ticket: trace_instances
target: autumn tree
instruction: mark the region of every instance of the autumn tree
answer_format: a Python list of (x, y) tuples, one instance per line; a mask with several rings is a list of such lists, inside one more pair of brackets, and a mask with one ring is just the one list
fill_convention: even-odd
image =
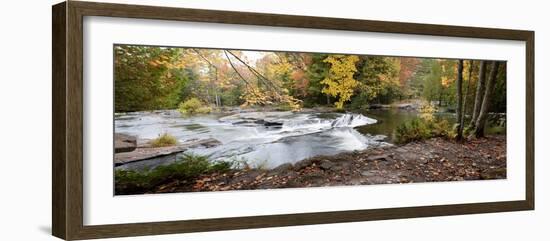
[(321, 104), (330, 104), (330, 95), (323, 93), (322, 91), (325, 85), (321, 82), (328, 76), (331, 65), (324, 61), (329, 55), (320, 53), (311, 53), (310, 56), (310, 61), (307, 69), (305, 72), (306, 78), (308, 79), (307, 94), (303, 99), (306, 105), (311, 106)]
[(431, 101), (437, 100), (441, 101), (441, 98), (443, 90), (443, 86), (441, 82), (442, 70), (441, 65), (436, 61), (430, 61), (430, 69), (428, 73), (424, 78), (423, 91), (423, 95), (426, 100)]
[(345, 102), (350, 100), (358, 83), (353, 77), (357, 70), (355, 65), (359, 58), (355, 55), (330, 55), (323, 61), (331, 65), (328, 75), (321, 83), (327, 85), (323, 88), (322, 92), (330, 95), (334, 97), (338, 97), (338, 99), (335, 103), (336, 109), (342, 109)]
[(180, 60), (181, 49), (175, 48), (164, 48), (140, 46), (118, 45), (114, 47), (115, 61), (114, 65), (115, 97), (115, 111), (118, 112), (173, 108), (180, 102), (180, 90), (191, 78), (187, 71), (186, 67)]
[(377, 56), (359, 56), (359, 60), (356, 65), (357, 70), (358, 70), (354, 77), (359, 83), (358, 87), (356, 88), (355, 95), (352, 100), (352, 108), (358, 109), (373, 103), (388, 103), (401, 96), (401, 87), (399, 79), (399, 67), (400, 63), (398, 58)]
[(399, 60), (399, 83), (402, 88), (401, 92), (402, 91), (405, 96), (409, 98), (414, 97), (415, 93), (414, 87), (410, 84), (413, 77), (420, 65), (421, 60), (418, 58), (412, 58), (400, 57)]

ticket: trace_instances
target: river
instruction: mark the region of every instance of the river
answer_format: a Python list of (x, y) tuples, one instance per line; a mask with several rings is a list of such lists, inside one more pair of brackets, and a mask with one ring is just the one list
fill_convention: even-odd
[[(178, 139), (182, 143), (187, 141), (213, 138), (221, 142), (219, 146), (208, 148), (195, 148), (184, 152), (199, 155), (207, 155), (211, 161), (235, 161), (240, 164), (246, 162), (251, 167), (272, 168), (285, 163), (293, 163), (309, 157), (320, 155), (332, 155), (347, 151), (362, 150), (372, 146), (387, 145), (391, 142), (391, 134), (397, 125), (416, 116), (416, 112), (403, 110), (374, 110), (362, 113), (314, 113), (270, 112), (244, 112), (233, 114), (213, 114), (182, 117), (176, 110), (115, 114), (115, 132), (137, 136), (139, 142), (146, 142), (164, 133), (169, 133)], [(153, 160), (145, 162), (124, 165), (116, 168), (131, 169), (141, 169), (145, 166), (149, 168), (167, 162), (160, 160)], [(383, 136), (389, 137), (384, 140)]]

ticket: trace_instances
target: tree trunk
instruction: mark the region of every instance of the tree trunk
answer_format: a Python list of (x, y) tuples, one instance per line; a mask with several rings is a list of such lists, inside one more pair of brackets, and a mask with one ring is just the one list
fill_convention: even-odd
[(219, 98), (217, 90), (215, 93), (215, 97), (216, 107), (219, 107), (220, 105)]
[(479, 138), (484, 136), (484, 127), (486, 122), (487, 116), (488, 111), (491, 100), (490, 100), (492, 93), (496, 80), (497, 75), (499, 66), (499, 62), (493, 60), (489, 78), (486, 85), (485, 92), (481, 106), (478, 118), (475, 125), (475, 136)]
[(457, 83), (457, 107), (456, 114), (457, 118), (456, 139), (457, 141), (461, 141), (463, 137), (462, 138), (463, 127), (462, 100), (463, 96), (462, 93), (463, 71), (463, 60), (458, 60), (458, 64)]
[(462, 107), (462, 123), (461, 123), (464, 129), (465, 115), (466, 111), (467, 101), (469, 95), (471, 82), (472, 81), (472, 77), (474, 62), (472, 59), (470, 62), (469, 70), (468, 81), (466, 91), (464, 95)]
[(481, 61), (480, 63), (479, 76), (477, 85), (476, 92), (473, 109), (472, 113), (472, 117), (471, 121), (470, 126), (475, 126), (478, 116), (482, 101), (483, 93), (485, 88), (486, 62), (487, 61)]

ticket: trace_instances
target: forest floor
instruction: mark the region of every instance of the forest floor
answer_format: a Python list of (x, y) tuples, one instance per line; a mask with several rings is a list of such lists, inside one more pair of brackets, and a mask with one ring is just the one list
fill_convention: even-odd
[(284, 164), (271, 170), (253, 169), (230, 170), (222, 173), (214, 173), (201, 176), (192, 181), (170, 180), (146, 193), (154, 193), (241, 190), (303, 187), (315, 187), (353, 185), (407, 183), (433, 182), (496, 179), (506, 179), (506, 135), (496, 135), (480, 139), (474, 139), (459, 143), (441, 138), (437, 138), (400, 145), (381, 147), (329, 156), (318, 156), (303, 160), (293, 164)]

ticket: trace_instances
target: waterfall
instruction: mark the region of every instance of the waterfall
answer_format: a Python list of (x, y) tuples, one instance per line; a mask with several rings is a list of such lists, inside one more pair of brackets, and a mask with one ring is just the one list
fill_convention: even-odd
[(375, 119), (369, 118), (361, 114), (354, 114), (346, 113), (332, 122), (331, 126), (334, 127), (355, 127), (369, 124), (373, 124), (377, 122)]

